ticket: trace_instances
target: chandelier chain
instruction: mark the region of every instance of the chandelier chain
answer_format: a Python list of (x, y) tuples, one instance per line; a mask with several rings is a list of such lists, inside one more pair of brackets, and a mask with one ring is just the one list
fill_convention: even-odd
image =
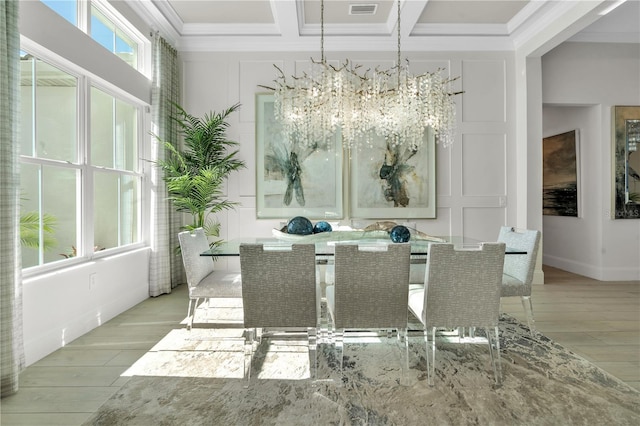
[(322, 0), (321, 3), (321, 58), (322, 64), (326, 62), (324, 51), (324, 0)]
[(400, 0), (397, 0), (397, 62), (396, 66), (398, 67), (398, 71), (397, 75), (398, 79), (398, 88), (401, 83), (400, 77), (401, 73), (400, 74), (401, 58), (401, 29), (400, 27), (401, 23), (401, 19), (400, 12), (401, 14), (400, 5)]

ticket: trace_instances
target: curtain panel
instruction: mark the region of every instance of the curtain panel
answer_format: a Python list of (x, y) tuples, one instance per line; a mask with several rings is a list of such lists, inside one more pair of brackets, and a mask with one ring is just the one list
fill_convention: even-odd
[(0, 120), (0, 352), (1, 397), (5, 397), (18, 391), (19, 372), (24, 368), (25, 360), (23, 343), (21, 257), (19, 227), (19, 191), (20, 187), (18, 165), (19, 142), (18, 137), (19, 115), (20, 39), (18, 24), (19, 1), (15, 0), (2, 0), (0, 4), (0, 65)]
[[(149, 294), (153, 297), (170, 292), (177, 285), (186, 281), (182, 259), (176, 249), (179, 245), (178, 236), (182, 222), (180, 215), (169, 202), (165, 183), (162, 178), (162, 171), (153, 165), (151, 172), (151, 215), (150, 220), (151, 250), (149, 277), (150, 282)], [(152, 103), (151, 107), (152, 119), (152, 141), (151, 158), (154, 162), (165, 158), (164, 142), (169, 142), (177, 146), (179, 134), (177, 125), (171, 117), (176, 117), (176, 106), (180, 101), (180, 87), (177, 51), (165, 40), (156, 33), (153, 38), (152, 60), (153, 64)]]

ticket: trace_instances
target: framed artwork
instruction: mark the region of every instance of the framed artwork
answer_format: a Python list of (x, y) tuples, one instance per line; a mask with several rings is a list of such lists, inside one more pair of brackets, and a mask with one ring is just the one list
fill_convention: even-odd
[(387, 143), (381, 138), (368, 147), (352, 150), (350, 173), (350, 216), (354, 218), (384, 219), (436, 218), (436, 198), (435, 139), (433, 131), (429, 128), (425, 132), (423, 145), (416, 151), (403, 147), (393, 146)]
[(614, 192), (614, 219), (640, 219), (640, 106), (615, 106), (613, 119), (614, 147)]
[(342, 148), (338, 134), (329, 146), (302, 147), (294, 143), (285, 136), (274, 116), (274, 98), (272, 94), (256, 94), (256, 206), (257, 218), (291, 218), (297, 216), (302, 216), (312, 219), (339, 219), (343, 217), (343, 171)]
[(578, 130), (574, 130), (543, 138), (543, 215), (564, 216), (578, 217), (579, 210), (578, 189), (579, 176), (578, 159)]

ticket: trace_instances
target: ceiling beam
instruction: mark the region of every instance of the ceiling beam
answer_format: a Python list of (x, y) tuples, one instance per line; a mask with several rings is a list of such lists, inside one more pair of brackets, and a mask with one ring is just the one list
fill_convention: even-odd
[(299, 26), (301, 9), (300, 5), (294, 0), (270, 0), (271, 7), (276, 27), (278, 28), (281, 36), (287, 39), (292, 39), (298, 37), (300, 32)]

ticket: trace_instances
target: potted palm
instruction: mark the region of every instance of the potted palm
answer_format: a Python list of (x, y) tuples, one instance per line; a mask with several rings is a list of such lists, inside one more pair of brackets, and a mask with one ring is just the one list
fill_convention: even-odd
[(167, 157), (163, 160), (159, 160), (155, 163), (163, 172), (163, 179), (166, 183), (169, 198), (177, 211), (190, 214), (192, 219), (191, 223), (183, 227), (186, 231), (202, 227), (208, 236), (219, 236), (220, 223), (211, 216), (223, 210), (232, 208), (237, 204), (223, 198), (222, 185), (231, 172), (245, 167), (245, 162), (237, 158), (238, 150), (231, 149), (239, 143), (227, 139), (226, 133), (228, 126), (227, 117), (241, 106), (237, 104), (219, 113), (212, 112), (201, 118), (193, 116), (176, 104), (177, 115), (170, 118), (176, 122), (183, 141), (182, 150), (169, 141), (163, 141)]
[(41, 218), (37, 211), (31, 211), (20, 214), (20, 240), (23, 247), (38, 249), (41, 243), (40, 237), (41, 225), (43, 238), (42, 240), (43, 250), (46, 251), (56, 246), (57, 242), (55, 236), (56, 219), (52, 214), (44, 213)]

